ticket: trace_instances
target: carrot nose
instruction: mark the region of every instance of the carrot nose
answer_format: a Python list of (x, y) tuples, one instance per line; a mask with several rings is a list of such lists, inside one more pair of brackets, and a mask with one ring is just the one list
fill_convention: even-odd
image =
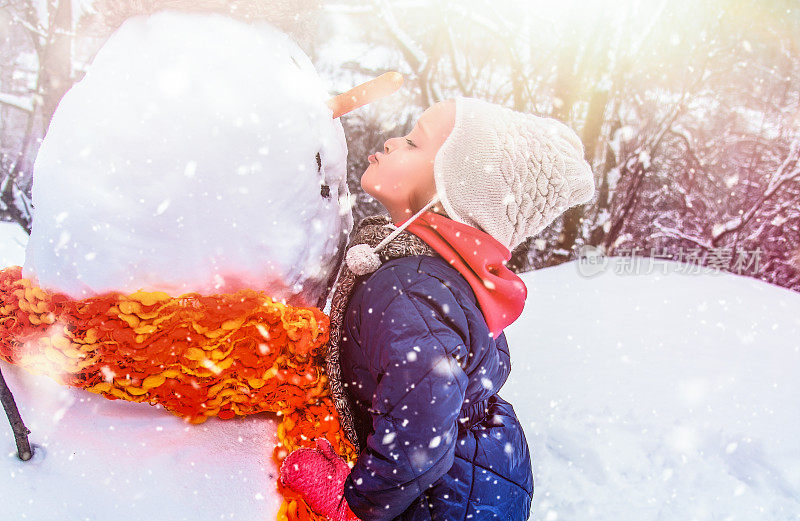
[(403, 83), (403, 76), (399, 72), (391, 71), (374, 78), (328, 100), (327, 105), (333, 112), (333, 120), (356, 109), (393, 93), (399, 89)]

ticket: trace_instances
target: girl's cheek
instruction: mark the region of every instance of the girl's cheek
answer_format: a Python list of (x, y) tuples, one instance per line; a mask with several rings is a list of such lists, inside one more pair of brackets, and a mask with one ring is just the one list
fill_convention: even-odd
[(374, 174), (371, 170), (367, 170), (362, 176), (360, 180), (360, 184), (363, 190), (371, 194), (374, 190), (374, 183), (373, 178)]

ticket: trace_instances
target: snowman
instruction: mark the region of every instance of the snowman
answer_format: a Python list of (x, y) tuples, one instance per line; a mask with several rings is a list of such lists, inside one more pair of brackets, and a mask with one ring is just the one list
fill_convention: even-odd
[(277, 466), (287, 453), (321, 435), (334, 442), (342, 455), (354, 457), (339, 425), (318, 360), (327, 339), (327, 317), (322, 311), (353, 222), (346, 180), (346, 145), (339, 115), (399, 87), (396, 75), (332, 100), (309, 59), (291, 38), (267, 22), (244, 22), (219, 13), (164, 11), (128, 18), (99, 50), (85, 76), (62, 98), (34, 164), (34, 219), (23, 266), (0, 271), (0, 365), (32, 434), (33, 460), (18, 461), (10, 429), (0, 429), (5, 452), (4, 471), (15, 476), (1, 493), (10, 519), (283, 519), (316, 518), (299, 499), (277, 484)]

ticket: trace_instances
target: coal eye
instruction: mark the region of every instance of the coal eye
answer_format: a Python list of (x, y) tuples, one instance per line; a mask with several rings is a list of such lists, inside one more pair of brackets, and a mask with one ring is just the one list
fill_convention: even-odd
[(410, 140), (406, 138), (407, 143), (412, 146), (415, 147), (417, 146)]
[[(323, 183), (321, 186), (321, 191), (320, 193), (323, 198), (330, 198), (330, 189), (329, 185)], [(318, 173), (321, 173), (321, 157), (319, 151), (316, 155), (316, 160), (318, 167)]]

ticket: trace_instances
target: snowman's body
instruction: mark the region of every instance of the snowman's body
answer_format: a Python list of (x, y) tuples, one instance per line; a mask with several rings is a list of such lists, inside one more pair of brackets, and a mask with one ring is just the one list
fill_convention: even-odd
[(41, 287), (82, 298), (106, 291), (160, 290), (175, 296), (188, 292), (219, 293), (245, 288), (261, 290), (295, 305), (324, 305), (325, 290), (352, 222), (346, 179), (346, 145), (342, 127), (325, 103), (329, 96), (309, 59), (288, 36), (264, 21), (250, 25), (219, 14), (164, 12), (128, 19), (98, 52), (86, 76), (62, 98), (35, 162), (33, 188), (34, 220), (22, 275), (37, 279)]
[(34, 458), (28, 462), (17, 460), (11, 428), (4, 424), (0, 430), (3, 461), (0, 471), (5, 475), (0, 497), (5, 504), (2, 519), (12, 520), (171, 521), (226, 520), (269, 521), (275, 519), (282, 499), (276, 489), (277, 469), (271, 457), (276, 441), (276, 423), (270, 415), (264, 414), (224, 421), (213, 418), (200, 425), (191, 425), (159, 408), (117, 400), (113, 401), (86, 391), (62, 386), (46, 376), (37, 376), (0, 361), (0, 367), (14, 393), (25, 422), (31, 431), (31, 441), (36, 444)]
[[(346, 183), (346, 144), (341, 125), (325, 104), (328, 95), (307, 56), (286, 35), (265, 22), (250, 25), (222, 15), (164, 12), (128, 19), (99, 51), (86, 75), (61, 101), (35, 163), (33, 193), (35, 213), (22, 274), (44, 288), (80, 299), (108, 291), (163, 291), (175, 297), (190, 291), (213, 295), (251, 287), (294, 305), (323, 305), (328, 283), (353, 223)], [(47, 378), (1, 363), (32, 433), (30, 441), (41, 446), (31, 464), (16, 461), (10, 429), (1, 429), (7, 472), (14, 474), (12, 489), (0, 492), (8, 519), (72, 519), (75, 512), (90, 520), (273, 519), (280, 504), (273, 461), (276, 423), (268, 413), (226, 421), (213, 418), (201, 425), (191, 425), (157, 407), (106, 399), (82, 390), (63, 387)]]

